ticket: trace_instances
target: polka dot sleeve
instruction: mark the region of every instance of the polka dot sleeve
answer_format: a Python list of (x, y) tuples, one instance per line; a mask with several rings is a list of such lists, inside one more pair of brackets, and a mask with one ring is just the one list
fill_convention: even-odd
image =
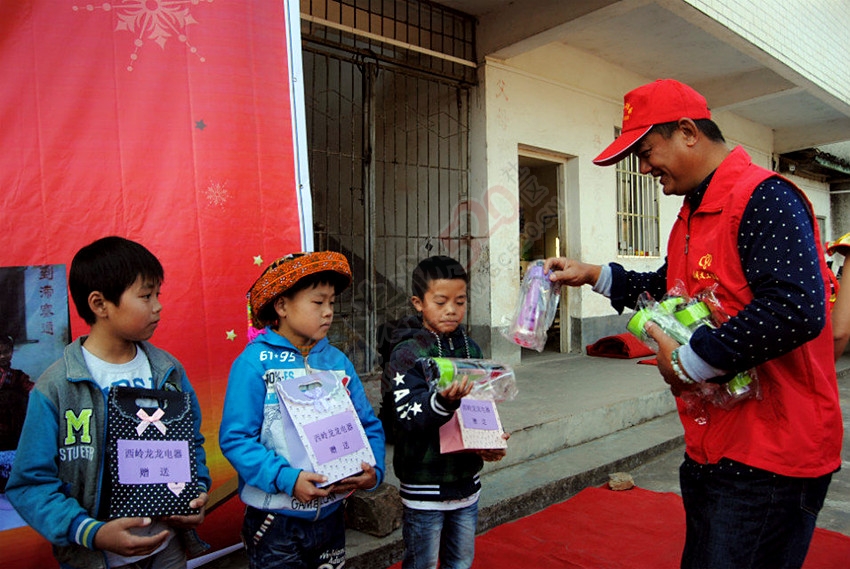
[(773, 178), (762, 183), (753, 193), (742, 217), (738, 239), (738, 248), (746, 278), (755, 298), (743, 310), (717, 330), (699, 329), (692, 338), (690, 344), (696, 354), (715, 368), (740, 371), (780, 356), (817, 336), (825, 325), (825, 298), (811, 215), (800, 195), (784, 180)]

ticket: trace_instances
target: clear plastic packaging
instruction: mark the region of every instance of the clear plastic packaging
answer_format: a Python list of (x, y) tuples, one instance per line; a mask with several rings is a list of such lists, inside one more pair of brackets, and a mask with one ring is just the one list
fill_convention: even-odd
[[(662, 302), (655, 301), (649, 293), (644, 293), (639, 296), (636, 312), (627, 324), (627, 329), (657, 354), (659, 348), (654, 339), (645, 332), (645, 325), (650, 321), (654, 322), (668, 335), (681, 344), (686, 344), (690, 337), (691, 331), (673, 316), (675, 309), (685, 300), (675, 297), (667, 297)], [(683, 391), (679, 396), (685, 406), (685, 412), (698, 424), (706, 424), (708, 420), (706, 402), (699, 391)]]
[[(755, 369), (753, 369), (738, 373), (725, 383), (708, 385), (718, 385), (718, 387), (704, 394), (707, 401), (720, 408), (729, 409), (744, 400), (755, 397), (760, 398), (760, 389)], [(710, 306), (704, 301), (695, 299), (683, 305), (674, 313), (674, 317), (692, 332), (701, 326), (717, 327)], [(719, 316), (724, 319), (728, 318), (724, 313)]]
[(547, 340), (547, 333), (555, 318), (560, 297), (560, 285), (549, 280), (548, 276), (543, 270), (544, 263), (541, 259), (529, 265), (521, 283), (519, 302), (508, 326), (502, 330), (503, 335), (510, 341), (520, 346), (542, 352)]
[(518, 392), (515, 375), (512, 368), (503, 364), (488, 359), (471, 359), (436, 357), (419, 359), (426, 372), (426, 379), (435, 384), (438, 390), (444, 390), (454, 383), (467, 379), (474, 384), (470, 396), (480, 399), (487, 399), (496, 402), (501, 402), (514, 399)]
[[(639, 298), (637, 311), (627, 324), (627, 329), (655, 352), (657, 353), (658, 347), (654, 340), (646, 334), (644, 328), (647, 322), (653, 321), (666, 333), (682, 345), (687, 344), (692, 334), (701, 326), (718, 327), (730, 317), (723, 310), (712, 289), (706, 289), (693, 298), (689, 298), (682, 283), (678, 282), (659, 303), (646, 293)], [(743, 401), (754, 398), (761, 399), (761, 392), (755, 368), (737, 374), (725, 383), (703, 382), (695, 392), (702, 403), (728, 410)], [(704, 411), (693, 399), (693, 394), (688, 394), (685, 398), (686, 406), (697, 422), (705, 422)]]
[(681, 344), (687, 344), (692, 332), (674, 317), (674, 313), (679, 305), (686, 301), (680, 297), (668, 297), (660, 302), (656, 301), (647, 293), (642, 293), (638, 299), (637, 310), (627, 324), (627, 330), (639, 339), (654, 352), (658, 353), (658, 344), (645, 332), (645, 325), (651, 321), (658, 325), (664, 332)]

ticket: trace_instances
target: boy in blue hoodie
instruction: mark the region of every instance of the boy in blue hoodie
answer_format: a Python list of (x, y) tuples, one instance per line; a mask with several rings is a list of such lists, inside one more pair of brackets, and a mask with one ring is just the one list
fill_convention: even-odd
[[(272, 263), (254, 284), (248, 294), (253, 325), (264, 330), (250, 342), (233, 364), (228, 382), (219, 437), (221, 450), (237, 472), (240, 497), (247, 505), (242, 531), (250, 568), (341, 568), (345, 562), (345, 539), (342, 500), (356, 489), (374, 489), (383, 481), (385, 452), (383, 431), (351, 362), (341, 351), (330, 345), (326, 337), (333, 319), (333, 301), (351, 282), (350, 268), (344, 256), (333, 252), (315, 252), (289, 255)], [(363, 461), (361, 474), (349, 477), (329, 486), (319, 487), (327, 478), (312, 471), (308, 460), (287, 448), (275, 382), (292, 380), (319, 371), (331, 371), (339, 377), (349, 393), (376, 460), (375, 468)]]
[(142, 245), (120, 237), (104, 237), (80, 249), (72, 261), (68, 280), (71, 295), (79, 315), (90, 325), (90, 332), (64, 348), (64, 356), (41, 374), (30, 394), (27, 412), (12, 472), (6, 489), (7, 497), (24, 520), (53, 544), (54, 556), (64, 568), (95, 568), (120, 567), (138, 563), (145, 567), (168, 569), (186, 567), (186, 556), (202, 552), (206, 547), (192, 530), (204, 520), (205, 492), (189, 503), (199, 513), (187, 516), (117, 518), (108, 520), (109, 492), (106, 457), (107, 393), (112, 386), (136, 387), (189, 393), (194, 417), (193, 433), (198, 477), (202, 487), (209, 489), (211, 482), (205, 460), (199, 403), (182, 366), (174, 357), (148, 343), (160, 320), (162, 306), (158, 299), (164, 272), (159, 260)]

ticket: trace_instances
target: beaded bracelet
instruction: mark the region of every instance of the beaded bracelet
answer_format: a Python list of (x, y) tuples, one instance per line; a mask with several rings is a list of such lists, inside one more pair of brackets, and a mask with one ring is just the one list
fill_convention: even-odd
[(671, 364), (673, 371), (682, 382), (689, 383), (694, 383), (694, 380), (685, 372), (684, 368), (681, 364), (679, 358), (679, 353), (678, 355), (679, 348), (677, 348), (671, 352)]

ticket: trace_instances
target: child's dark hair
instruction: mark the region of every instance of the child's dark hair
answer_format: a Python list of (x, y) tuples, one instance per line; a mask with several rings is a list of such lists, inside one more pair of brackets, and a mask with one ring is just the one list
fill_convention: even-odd
[(152, 253), (140, 244), (118, 236), (109, 236), (97, 240), (79, 250), (73, 258), (69, 272), (69, 289), (78, 314), (90, 326), (97, 320), (88, 303), (88, 296), (95, 291), (99, 291), (108, 302), (118, 305), (122, 294), (140, 277), (158, 284), (163, 281), (164, 271), (160, 262)]
[(349, 281), (344, 275), (334, 271), (322, 271), (317, 273), (309, 274), (298, 280), (289, 288), (276, 297), (275, 301), (267, 303), (256, 317), (265, 325), (272, 325), (277, 322), (278, 318), (275, 308), (277, 298), (284, 297), (288, 299), (292, 298), (299, 292), (303, 290), (321, 285), (332, 285), (337, 296), (348, 287)]
[(439, 279), (461, 279), (468, 284), (469, 280), (467, 273), (461, 264), (453, 258), (446, 256), (432, 256), (421, 261), (412, 272), (412, 295), (423, 299), (431, 281)]

